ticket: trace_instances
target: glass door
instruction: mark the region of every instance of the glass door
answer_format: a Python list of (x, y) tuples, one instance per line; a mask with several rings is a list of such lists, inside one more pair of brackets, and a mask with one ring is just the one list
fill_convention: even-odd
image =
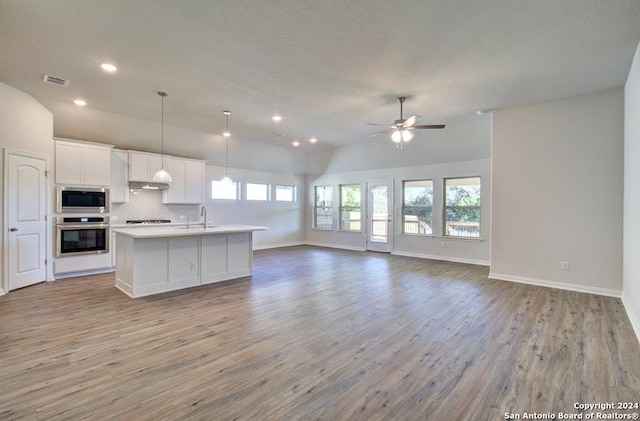
[(392, 224), (392, 181), (383, 181), (381, 182), (368, 182), (368, 218), (367, 249), (372, 251), (385, 252), (391, 252)]

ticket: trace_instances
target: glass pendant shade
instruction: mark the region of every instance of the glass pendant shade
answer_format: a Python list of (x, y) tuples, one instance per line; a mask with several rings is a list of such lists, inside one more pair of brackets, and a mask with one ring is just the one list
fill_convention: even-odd
[(393, 132), (391, 136), (393, 142), (398, 143), (402, 140), (402, 135), (401, 131), (397, 130)]
[(153, 177), (153, 181), (159, 182), (170, 183), (172, 182), (172, 178), (170, 174), (163, 168), (162, 168), (157, 172), (155, 173)]
[(229, 185), (233, 183), (233, 180), (227, 175), (226, 175), (221, 179), (221, 183)]

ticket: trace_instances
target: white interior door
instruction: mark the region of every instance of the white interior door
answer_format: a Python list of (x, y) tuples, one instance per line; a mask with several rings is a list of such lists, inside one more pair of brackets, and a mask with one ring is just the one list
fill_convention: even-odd
[(367, 209), (368, 221), (367, 226), (368, 230), (367, 235), (367, 249), (372, 251), (385, 252), (391, 252), (391, 247), (392, 229), (393, 225), (392, 220), (392, 181), (383, 181), (381, 182), (369, 182), (367, 190), (368, 200)]
[(46, 208), (45, 204), (46, 196), (46, 161), (40, 158), (23, 155), (19, 153), (7, 151), (5, 155), (5, 190), (6, 194), (5, 209), (7, 225), (6, 241), (7, 253), (8, 289), (12, 290), (41, 282), (46, 280), (45, 249), (46, 239)]

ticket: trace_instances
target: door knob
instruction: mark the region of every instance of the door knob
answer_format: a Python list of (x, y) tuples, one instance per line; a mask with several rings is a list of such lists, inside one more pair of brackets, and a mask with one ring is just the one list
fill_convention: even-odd
[(11, 227), (10, 230), (11, 232), (15, 232), (19, 230), (18, 229), (17, 227)]

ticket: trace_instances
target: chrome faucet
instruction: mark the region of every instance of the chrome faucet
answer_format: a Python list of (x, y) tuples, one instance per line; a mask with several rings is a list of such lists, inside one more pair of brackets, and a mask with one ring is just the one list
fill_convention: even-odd
[(201, 212), (200, 216), (204, 216), (203, 224), (203, 228), (206, 229), (207, 227), (207, 211), (205, 206), (202, 206)]

